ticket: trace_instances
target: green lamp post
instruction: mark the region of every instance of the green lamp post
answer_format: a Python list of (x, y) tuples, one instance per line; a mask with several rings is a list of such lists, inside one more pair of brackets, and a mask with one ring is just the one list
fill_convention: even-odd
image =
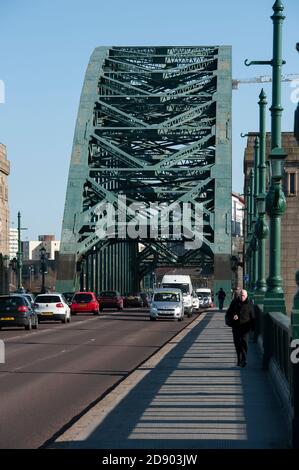
[(249, 289), (250, 293), (253, 291), (254, 287), (254, 272), (255, 268), (254, 263), (255, 259), (255, 250), (256, 246), (253, 238), (254, 238), (253, 228), (254, 226), (253, 222), (254, 220), (254, 186), (255, 174), (254, 169), (251, 169), (250, 174), (250, 206), (249, 204), (250, 215), (249, 224), (250, 222), (249, 239), (249, 245), (250, 249), (249, 252), (251, 256), (250, 257), (250, 280)]
[(258, 218), (255, 228), (255, 232), (258, 242), (258, 273), (255, 293), (254, 298), (256, 304), (262, 304), (266, 290), (265, 267), (266, 245), (266, 241), (269, 231), (265, 218), (266, 210), (265, 204), (266, 190), (266, 107), (267, 103), (266, 98), (266, 94), (262, 88), (259, 98), (259, 110), (260, 132), (260, 136), (259, 140), (260, 142), (259, 163), (258, 167), (259, 177), (258, 185), (259, 189), (256, 201)]
[(257, 136), (255, 137), (254, 152), (254, 172), (253, 189), (252, 202), (253, 206), (252, 211), (252, 238), (251, 242), (253, 255), (253, 266), (252, 285), (251, 290), (253, 295), (256, 288), (256, 284), (258, 277), (258, 256), (257, 241), (255, 231), (255, 224), (256, 226), (258, 212), (257, 211), (257, 200), (259, 184), (259, 175), (258, 171), (259, 161), (259, 137)]
[(248, 278), (248, 289), (250, 292), (252, 288), (253, 276), (253, 252), (252, 250), (253, 246), (251, 242), (252, 238), (252, 229), (253, 207), (253, 200), (254, 178), (254, 171), (255, 170), (251, 169), (249, 175), (249, 179), (247, 189), (247, 197), (248, 205), (246, 227), (247, 227), (246, 245), (247, 246), (246, 251), (247, 268)]
[(267, 289), (264, 299), (264, 314), (273, 311), (279, 311), (286, 314), (284, 295), (282, 286), (281, 269), (281, 217), (285, 210), (286, 203), (284, 194), (281, 187), (282, 171), (283, 171), (282, 164), (286, 157), (286, 153), (282, 150), (281, 133), (281, 118), (283, 109), (281, 105), (281, 67), (285, 63), (282, 59), (282, 24), (285, 18), (283, 14), (284, 7), (281, 0), (276, 0), (273, 6), (274, 13), (271, 18), (273, 22), (273, 59), (270, 61), (253, 61), (249, 63), (245, 61), (246, 65), (256, 64), (261, 65), (268, 65), (272, 66), (272, 105), (270, 109), (271, 113), (271, 151), (269, 156), (271, 173), (271, 179), (269, 191), (266, 197), (266, 211), (269, 216), (270, 221), (269, 244), (269, 275), (267, 279)]

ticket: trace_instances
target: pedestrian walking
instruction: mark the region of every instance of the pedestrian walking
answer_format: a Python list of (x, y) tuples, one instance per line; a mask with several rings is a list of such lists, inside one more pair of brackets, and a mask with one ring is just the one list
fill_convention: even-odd
[(239, 297), (233, 299), (226, 313), (225, 320), (227, 325), (232, 327), (233, 339), (237, 356), (237, 366), (245, 367), (247, 363), (247, 354), (248, 348), (249, 332), (254, 330), (254, 307), (252, 302), (248, 298), (247, 290), (242, 289)]
[(224, 301), (226, 296), (226, 294), (222, 287), (221, 287), (217, 293), (219, 305), (219, 310), (222, 310), (223, 308)]

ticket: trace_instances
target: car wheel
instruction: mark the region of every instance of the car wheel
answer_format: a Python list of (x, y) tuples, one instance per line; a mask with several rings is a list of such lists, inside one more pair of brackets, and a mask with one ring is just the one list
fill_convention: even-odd
[(25, 325), (25, 330), (30, 331), (32, 328), (32, 324), (31, 317), (28, 322), (28, 325)]
[(78, 314), (75, 312), (71, 312), (71, 315), (75, 315), (74, 316)]

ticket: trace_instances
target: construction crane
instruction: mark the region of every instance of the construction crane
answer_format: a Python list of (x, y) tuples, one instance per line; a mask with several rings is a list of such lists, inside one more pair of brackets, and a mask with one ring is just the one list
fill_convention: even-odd
[[(261, 76), (252, 78), (244, 79), (233, 79), (232, 82), (232, 89), (235, 90), (239, 88), (239, 84), (242, 83), (265, 83), (272, 82), (272, 76), (268, 75), (264, 75), (266, 76)], [(299, 74), (288, 74), (286, 75), (282, 75), (282, 81), (286, 81), (288, 82), (295, 81), (295, 80), (299, 81)]]

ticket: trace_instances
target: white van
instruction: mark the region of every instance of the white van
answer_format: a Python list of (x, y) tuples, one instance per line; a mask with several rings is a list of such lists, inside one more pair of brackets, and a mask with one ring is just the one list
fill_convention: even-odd
[(197, 288), (196, 291), (195, 291), (198, 297), (201, 297), (201, 306), (204, 308), (213, 306), (212, 305), (212, 296), (211, 289), (207, 288)]
[(184, 312), (187, 313), (188, 317), (191, 317), (193, 309), (192, 304), (192, 292), (193, 290), (191, 281), (191, 277), (188, 275), (167, 274), (163, 276), (161, 284), (161, 288), (172, 288), (181, 289), (183, 296)]

